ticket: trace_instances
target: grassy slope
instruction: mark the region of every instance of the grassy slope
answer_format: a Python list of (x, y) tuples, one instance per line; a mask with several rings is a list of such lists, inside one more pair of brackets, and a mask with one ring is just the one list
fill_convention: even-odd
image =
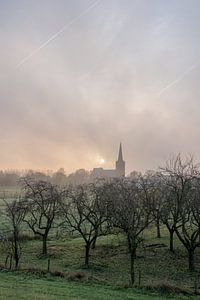
[[(88, 270), (83, 269), (82, 266), (84, 259), (84, 244), (82, 239), (78, 237), (72, 238), (63, 236), (57, 240), (55, 236), (55, 230), (52, 231), (48, 244), (49, 253), (51, 258), (51, 271), (59, 270), (66, 273), (75, 272), (84, 272), (90, 278), (89, 281), (92, 284), (97, 283), (115, 286), (124, 286), (128, 284), (130, 279), (129, 274), (129, 255), (127, 252), (126, 240), (121, 235), (117, 236), (100, 237), (98, 240), (96, 249), (91, 252), (91, 268)], [(148, 229), (144, 234), (145, 244), (161, 243), (166, 245), (166, 247), (157, 248), (152, 247), (146, 248), (146, 252), (142, 247), (138, 249), (136, 263), (136, 284), (138, 284), (138, 270), (141, 270), (142, 277), (141, 284), (146, 285), (156, 284), (162, 281), (185, 288), (194, 289), (194, 276), (187, 271), (188, 267), (187, 262), (187, 254), (179, 242), (175, 237), (175, 254), (171, 254), (168, 250), (168, 245), (169, 241), (168, 234), (164, 226), (162, 229), (162, 239), (155, 239), (155, 228)], [(40, 252), (42, 243), (38, 240), (23, 242), (22, 249), (22, 255), (20, 265), (21, 269), (32, 268), (47, 269), (47, 260), (40, 257)], [(0, 244), (0, 264), (4, 264), (6, 256), (6, 251)], [(200, 276), (200, 249), (197, 249), (196, 254), (197, 268)], [(1, 216), (0, 229), (7, 228), (7, 222)], [(66, 283), (67, 285), (72, 286), (72, 291), (77, 285), (70, 283)], [(95, 287), (88, 287), (93, 294)], [(107, 291), (103, 285), (100, 289)], [(71, 299), (85, 299), (83, 298), (68, 298)], [(84, 298), (87, 299), (99, 299), (97, 298)], [(62, 289), (62, 283), (58, 289)], [(55, 297), (47, 299), (57, 299)], [(84, 286), (84, 290), (88, 288)], [(119, 299), (117, 298), (109, 298), (112, 299)], [(131, 298), (123, 298), (126, 299), (133, 299)]]
[[(48, 247), (51, 260), (51, 271), (74, 272), (83, 272), (90, 277), (90, 282), (106, 284), (117, 286), (123, 286), (128, 284), (130, 279), (129, 274), (129, 255), (127, 251), (126, 242), (120, 234), (119, 236), (110, 236), (99, 238), (96, 249), (91, 252), (91, 267), (88, 271), (82, 268), (84, 260), (84, 244), (82, 238), (61, 238), (57, 239), (53, 235), (48, 242)], [(175, 254), (171, 254), (166, 247), (158, 248), (147, 248), (145, 252), (142, 248), (138, 249), (138, 257), (136, 260), (136, 284), (138, 284), (138, 271), (140, 268), (142, 274), (141, 285), (154, 284), (163, 281), (177, 285), (181, 287), (192, 288), (194, 285), (194, 276), (187, 271), (187, 255), (176, 239), (176, 250)], [(20, 265), (21, 269), (34, 268), (47, 269), (47, 258), (40, 258), (40, 254), (42, 243), (40, 240), (33, 240), (22, 243), (22, 255)], [(168, 245), (168, 239), (167, 234), (163, 228), (162, 233), (164, 238), (158, 239), (154, 238), (155, 234), (154, 230), (151, 230), (146, 233), (145, 240), (145, 244), (162, 243)], [(6, 256), (6, 251), (0, 246), (0, 265), (4, 264)], [(198, 269), (200, 265), (199, 248), (196, 255)]]
[[(59, 239), (51, 238), (48, 243), (48, 247), (51, 259), (51, 271), (58, 270), (64, 272), (77, 272), (82, 271), (95, 278), (95, 282), (105, 283), (122, 286), (129, 283), (129, 255), (127, 251), (126, 241), (120, 236), (110, 236), (99, 238), (96, 249), (91, 252), (91, 269), (83, 271), (82, 267), (84, 260), (84, 244), (81, 238), (75, 238), (69, 239), (63, 238)], [(138, 270), (141, 270), (142, 277), (141, 284), (156, 283), (159, 281), (165, 281), (183, 287), (190, 287), (194, 286), (194, 277), (187, 271), (188, 267), (187, 262), (187, 255), (176, 239), (176, 250), (175, 254), (171, 254), (166, 247), (158, 248), (147, 248), (145, 252), (141, 247), (138, 251), (138, 257), (136, 260), (136, 282), (138, 285)], [(39, 258), (42, 242), (37, 240), (24, 242), (21, 260), (21, 268), (38, 268), (47, 269), (47, 259)], [(145, 243), (149, 244), (156, 243), (162, 243), (168, 245), (167, 233), (163, 230), (163, 238), (159, 239), (154, 238), (155, 231), (146, 232)], [(0, 259), (0, 263), (4, 264), (5, 258), (5, 254), (1, 252)], [(199, 248), (196, 255), (198, 269), (199, 267)]]
[[(159, 296), (156, 294), (152, 294), (148, 295), (136, 290), (128, 289), (114, 289), (110, 287), (104, 287), (104, 286), (79, 283), (72, 282), (68, 282), (64, 280), (57, 280), (36, 278), (28, 276), (25, 277), (20, 274), (16, 275), (9, 273), (4, 273), (0, 272), (0, 299), (2, 300), (6, 299), (17, 300), (36, 300), (34, 299), (41, 300), (57, 300), (55, 299), (62, 300), (95, 300), (129, 300), (133, 299), (137, 300), (141, 300), (178, 299), (187, 299), (189, 298), (177, 297), (175, 298), (171, 297)], [(197, 296), (195, 299), (199, 299)]]

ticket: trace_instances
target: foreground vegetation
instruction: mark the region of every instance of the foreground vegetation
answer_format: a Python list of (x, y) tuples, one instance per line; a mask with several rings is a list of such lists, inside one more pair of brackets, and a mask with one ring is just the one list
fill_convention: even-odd
[[(70, 282), (89, 284), (88, 289), (88, 295), (91, 293), (91, 300), (95, 288), (94, 285), (98, 284), (98, 290), (107, 286), (104, 293), (111, 288), (126, 289), (129, 285), (130, 280), (129, 269), (129, 254), (127, 250), (126, 241), (123, 235), (109, 235), (98, 239), (96, 247), (91, 253), (91, 264), (90, 268), (85, 268), (84, 263), (84, 242), (79, 236), (66, 236), (55, 232), (49, 237), (48, 245), (49, 253), (48, 257), (40, 254), (40, 249), (41, 241), (37, 239), (29, 240), (27, 239), (22, 242), (22, 249), (23, 253), (21, 258), (17, 277), (22, 278), (31, 282), (32, 276), (39, 277), (42, 283), (44, 278), (52, 281), (65, 282), (66, 286)], [(145, 243), (146, 247), (140, 246), (135, 262), (136, 264), (136, 281), (135, 286), (149, 290), (156, 293), (167, 297), (169, 295), (184, 295), (188, 297), (195, 294), (195, 283), (199, 269), (192, 275), (187, 269), (187, 254), (182, 247), (178, 239), (175, 239), (175, 252), (173, 255), (168, 249), (168, 237), (164, 225), (161, 229), (162, 238), (156, 239), (156, 230), (152, 227), (144, 234)], [(123, 297), (119, 299), (141, 299), (134, 296), (129, 290), (122, 292)], [(5, 264), (6, 254), (1, 248), (0, 258), (1, 268), (5, 270)], [(196, 257), (198, 267), (200, 262), (200, 254), (198, 250)], [(111, 297), (106, 299), (118, 299), (116, 290)], [(17, 278), (11, 276), (9, 281), (17, 282)], [(83, 293), (83, 298), (80, 297), (76, 299), (89, 299), (89, 295), (85, 298)], [(80, 295), (82, 295), (82, 284), (80, 287)], [(49, 273), (48, 270), (48, 261), (50, 260)], [(200, 292), (200, 282), (198, 282), (198, 287)], [(6, 276), (10, 276), (10, 274), (6, 272)], [(72, 284), (72, 289), (76, 287)], [(95, 297), (95, 299), (104, 299), (100, 298)], [(54, 299), (52, 293), (52, 298), (47, 299)], [(36, 280), (35, 283), (40, 282)]]
[(131, 178), (117, 178), (110, 180), (99, 179), (82, 185), (58, 186), (49, 181), (39, 180), (29, 176), (21, 178), (21, 189), (19, 194), (12, 197), (4, 195), (2, 199), (0, 231), (0, 266), (2, 270), (12, 270), (46, 278), (84, 282), (88, 284), (123, 288), (128, 287), (141, 288), (162, 293), (190, 296), (199, 294), (200, 284), (199, 254), (200, 250), (200, 172), (199, 165), (194, 165), (192, 157), (183, 161), (179, 155), (167, 163), (165, 167), (160, 172), (134, 173)]
[(39, 278), (35, 276), (25, 276), (21, 274), (4, 273), (0, 272), (0, 300), (8, 299), (15, 300), (17, 299), (24, 300), (30, 299), (28, 300), (69, 300), (118, 300), (154, 300), (169, 299), (173, 300), (184, 299), (200, 299), (198, 296), (194, 298), (195, 297), (179, 296), (159, 295), (155, 292), (149, 292), (144, 290), (134, 289), (116, 289), (111, 287), (94, 284), (90, 284), (71, 282), (59, 279), (52, 279), (51, 277), (45, 278)]

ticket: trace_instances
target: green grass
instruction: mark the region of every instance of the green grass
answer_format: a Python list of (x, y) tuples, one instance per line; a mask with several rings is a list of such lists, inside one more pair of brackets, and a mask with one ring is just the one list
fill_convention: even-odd
[[(69, 282), (65, 279), (59, 280), (53, 277), (47, 279), (43, 278), (30, 278), (30, 274), (27, 273), (26, 269), (37, 269), (46, 270), (48, 259), (40, 256), (42, 244), (42, 240), (30, 240), (22, 243), (22, 254), (20, 262), (20, 269), (24, 271), (24, 276), (0, 273), (0, 285), (1, 289), (0, 294), (0, 299), (104, 299), (156, 299), (151, 295), (145, 295), (140, 292), (127, 289), (119, 290), (113, 288), (121, 288), (129, 285), (130, 281), (129, 270), (129, 255), (125, 238), (122, 234), (116, 235), (109, 235), (98, 239), (96, 249), (91, 251), (91, 256), (90, 258), (91, 266), (88, 270), (83, 268), (84, 258), (84, 244), (83, 239), (77, 236), (70, 236), (65, 233), (56, 238), (56, 231), (54, 228), (50, 233), (48, 244), (48, 248), (50, 260), (50, 270), (63, 272), (66, 275), (80, 272), (85, 274), (87, 284)], [(137, 252), (137, 258), (135, 263), (136, 273), (136, 285), (139, 285), (139, 270), (141, 273), (141, 286), (145, 287), (165, 284), (175, 286), (192, 291), (194, 290), (194, 275), (188, 272), (187, 253), (175, 236), (175, 253), (171, 254), (168, 249), (169, 237), (166, 229), (163, 225), (161, 229), (162, 237), (159, 239), (155, 238), (156, 234), (154, 226), (144, 232), (144, 245), (160, 243), (166, 246), (160, 248), (152, 247), (140, 247)], [(5, 248), (0, 246), (0, 265), (3, 266), (7, 255)], [(196, 258), (197, 274), (200, 275), (200, 249), (197, 249), (195, 257)], [(5, 230), (9, 227), (6, 219), (1, 215), (0, 226), (0, 230)], [(18, 292), (18, 288), (27, 292), (16, 298), (11, 293)], [(32, 233), (23, 224), (23, 232), (27, 234)], [(45, 287), (43, 293), (41, 289), (43, 283)], [(200, 279), (199, 281), (199, 292), (200, 290)], [(107, 294), (107, 298), (102, 295)], [(163, 295), (160, 299), (165, 299)], [(9, 298), (9, 289), (11, 294)], [(46, 292), (48, 296), (43, 295)], [(11, 286), (15, 287), (14, 291)]]
[[(148, 294), (138, 290), (134, 289), (115, 289), (107, 286), (95, 285), (71, 282), (68, 281), (49, 278), (46, 279), (36, 278), (28, 276), (24, 276), (20, 274), (4, 273), (0, 272), (0, 299), (2, 300), (6, 299), (15, 300), (13, 299), (20, 300), (37, 300), (69, 300), (115, 300), (129, 300), (133, 299), (138, 300), (146, 300), (173, 299), (194, 299), (195, 298), (180, 297), (168, 297), (164, 295), (159, 295), (155, 293)], [(200, 299), (197, 296), (195, 299)]]
[[(83, 272), (90, 277), (90, 281), (117, 286), (123, 286), (129, 284), (130, 280), (129, 273), (129, 254), (127, 250), (126, 241), (122, 235), (115, 236), (111, 235), (104, 237), (98, 238), (96, 250), (91, 251), (90, 263), (91, 261), (91, 268), (87, 270), (83, 268), (84, 258), (84, 245), (83, 240), (79, 237), (62, 237), (57, 240), (53, 234), (47, 244), (51, 263), (50, 267), (51, 271), (74, 272)], [(138, 284), (140, 269), (142, 277), (141, 280), (141, 285), (152, 284), (162, 281), (185, 288), (193, 288), (194, 284), (194, 276), (188, 272), (187, 257), (186, 253), (177, 240), (175, 240), (176, 251), (173, 255), (167, 250), (168, 242), (167, 233), (163, 227), (162, 233), (163, 237), (159, 240), (154, 237), (155, 233), (153, 229), (148, 230), (144, 236), (146, 244), (161, 243), (166, 245), (166, 247), (158, 248), (148, 248), (144, 251), (142, 247), (138, 248), (136, 263), (136, 284)], [(47, 269), (47, 262), (48, 258), (44, 258), (40, 256), (42, 241), (36, 240), (23, 242), (22, 247), (22, 254), (20, 262), (20, 269), (32, 268)], [(0, 249), (0, 264), (3, 265), (7, 256), (2, 246)], [(197, 266), (199, 269), (200, 257), (199, 248), (196, 254)]]
[[(115, 236), (110, 234), (109, 236), (98, 238), (96, 249), (91, 251), (91, 258), (90, 256), (91, 267), (89, 270), (83, 269), (84, 257), (84, 245), (83, 240), (79, 237), (74, 238), (64, 237), (57, 239), (52, 235), (48, 243), (48, 247), (51, 263), (50, 267), (52, 271), (73, 272), (77, 272), (82, 271), (92, 278), (91, 281), (118, 286), (123, 286), (128, 284), (130, 280), (129, 273), (129, 254), (127, 250), (126, 241), (122, 235)], [(192, 288), (194, 285), (194, 276), (188, 272), (187, 257), (186, 253), (177, 240), (175, 240), (176, 252), (172, 255), (168, 250), (168, 242), (167, 233), (163, 228), (162, 232), (163, 238), (158, 240), (154, 236), (155, 233), (153, 229), (146, 232), (145, 239), (145, 244), (161, 243), (166, 245), (166, 247), (158, 248), (148, 248), (144, 251), (142, 247), (138, 248), (136, 263), (136, 284), (138, 284), (139, 269), (142, 275), (141, 282), (142, 285), (150, 284), (155, 284), (159, 281), (163, 281), (186, 288)], [(23, 242), (22, 249), (22, 255), (20, 265), (21, 269), (36, 268), (47, 269), (47, 258), (40, 257), (40, 253), (42, 245), (42, 241), (38, 240)], [(5, 260), (5, 253), (0, 254), (0, 263), (3, 264)], [(198, 248), (196, 255), (198, 269), (199, 267), (200, 257)], [(120, 263), (120, 272), (119, 270)]]

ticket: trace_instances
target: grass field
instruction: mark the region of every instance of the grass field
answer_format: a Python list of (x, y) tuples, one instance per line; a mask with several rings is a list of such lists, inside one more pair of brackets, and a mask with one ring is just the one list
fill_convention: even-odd
[(136, 289), (115, 289), (107, 286), (95, 285), (71, 282), (63, 280), (54, 279), (50, 278), (44, 279), (27, 276), (24, 276), (20, 274), (4, 273), (0, 272), (0, 299), (2, 300), (6, 299), (17, 300), (41, 300), (76, 300), (129, 300), (133, 299), (138, 300), (150, 300), (169, 299), (173, 300), (177, 299), (200, 299), (199, 297), (191, 297), (191, 298), (180, 296), (175, 297), (171, 296), (159, 295), (156, 293), (150, 293), (148, 294), (143, 291), (140, 291)]
[[(84, 245), (83, 240), (79, 237), (62, 237), (58, 239), (52, 236), (48, 243), (49, 255), (51, 262), (50, 270), (54, 271), (58, 270), (64, 272), (83, 272), (93, 281), (103, 283), (107, 283), (111, 285), (123, 286), (129, 284), (129, 255), (127, 248), (126, 241), (122, 235), (110, 235), (98, 239), (96, 249), (92, 251), (90, 259), (91, 267), (89, 270), (83, 268), (84, 258)], [(145, 240), (145, 244), (150, 245), (159, 243), (162, 247), (149, 247), (145, 248), (141, 247), (138, 249), (136, 263), (136, 284), (138, 284), (138, 274), (140, 269), (141, 275), (141, 284), (156, 283), (159, 281), (164, 281), (184, 287), (192, 287), (194, 284), (194, 277), (188, 271), (187, 254), (176, 239), (175, 243), (176, 247), (176, 252), (172, 255), (168, 250), (168, 242), (167, 233), (163, 228), (162, 232), (163, 238), (156, 240), (154, 228), (146, 232)], [(24, 269), (29, 268), (38, 268), (47, 269), (47, 258), (40, 257), (42, 242), (39, 240), (25, 241), (22, 247), (22, 254), (20, 266)], [(199, 250), (196, 254), (197, 265), (199, 268)], [(1, 254), (0, 262), (4, 264), (5, 255)]]
[[(22, 255), (20, 264), (21, 274), (16, 276), (0, 273), (0, 282), (5, 284), (1, 287), (2, 292), (1, 297), (5, 297), (3, 293), (10, 293), (16, 292), (11, 289), (9, 292), (9, 288), (20, 283), (19, 288), (31, 294), (26, 298), (15, 298), (18, 299), (41, 299), (39, 298), (34, 298), (34, 294), (40, 293), (41, 287), (43, 283), (51, 296), (42, 299), (62, 299), (63, 293), (71, 293), (68, 297), (63, 299), (154, 299), (151, 295), (147, 297), (141, 293), (140, 298), (126, 288), (129, 284), (130, 280), (129, 275), (129, 255), (127, 251), (126, 242), (122, 235), (110, 235), (106, 237), (99, 238), (96, 249), (91, 252), (91, 266), (88, 270), (83, 267), (84, 257), (84, 243), (80, 237), (61, 237), (57, 240), (55, 235), (51, 235), (48, 245), (49, 253), (49, 257), (42, 257), (40, 253), (42, 241), (38, 240), (32, 240), (23, 242), (22, 247)], [(153, 229), (146, 232), (145, 243), (148, 245), (156, 243), (162, 244), (160, 248), (154, 247), (150, 247), (145, 250), (141, 247), (137, 253), (136, 266), (136, 287), (139, 283), (139, 268), (141, 271), (141, 286), (148, 287), (155, 287), (154, 291), (159, 292), (163, 290), (156, 286), (170, 285), (185, 289), (191, 292), (194, 292), (194, 276), (187, 271), (187, 256), (180, 244), (176, 240), (176, 250), (175, 254), (171, 254), (167, 248), (168, 241), (166, 233), (163, 227), (162, 233), (163, 237), (159, 240), (154, 237), (155, 233)], [(53, 273), (61, 272), (65, 278), (64, 279), (49, 275), (49, 274), (42, 271), (47, 271), (47, 266), (48, 258), (50, 258), (50, 271)], [(5, 264), (6, 253), (1, 249), (0, 258), (1, 267)], [(98, 297), (92, 298), (98, 285), (98, 291), (103, 290)], [(106, 292), (110, 296), (106, 298), (103, 296)], [(77, 279), (77, 274), (81, 274), (81, 279)], [(199, 265), (199, 252), (196, 256)], [(113, 288), (121, 288), (121, 291), (111, 289)], [(33, 275), (40, 278), (30, 278)], [(62, 293), (57, 298), (56, 293)], [(5, 283), (9, 278), (10, 284)], [(31, 286), (32, 292), (27, 287)], [(53, 290), (53, 285), (55, 287), (55, 294)], [(72, 283), (73, 279), (77, 283)]]
[[(21, 273), (15, 276), (13, 274), (0, 272), (1, 295), (1, 299), (107, 299), (154, 299), (155, 295), (148, 296), (125, 288), (130, 284), (129, 267), (129, 255), (127, 248), (126, 240), (122, 234), (116, 235), (109, 235), (98, 239), (96, 249), (92, 250), (90, 258), (91, 265), (89, 269), (85, 269), (83, 265), (84, 261), (84, 243), (82, 239), (75, 235), (70, 237), (65, 231), (59, 232), (55, 229), (51, 231), (48, 243), (48, 249), (49, 253), (48, 257), (41, 257), (42, 240), (35, 239), (22, 241), (22, 253), (20, 261), (20, 267)], [(139, 272), (141, 275), (140, 286), (162, 293), (162, 286), (170, 286), (180, 288), (193, 293), (194, 289), (195, 281), (200, 274), (200, 249), (197, 249), (195, 257), (197, 268), (196, 274), (191, 274), (188, 270), (187, 253), (179, 242), (175, 237), (175, 254), (170, 253), (168, 249), (169, 237), (164, 225), (161, 229), (162, 237), (159, 239), (155, 238), (156, 234), (154, 226), (144, 232), (144, 247), (141, 245), (137, 252), (136, 267), (136, 286), (139, 286)], [(47, 271), (48, 258), (50, 261), (50, 271), (56, 273), (62, 273), (64, 279), (51, 276), (42, 271)], [(0, 247), (0, 264), (3, 269), (7, 253), (4, 247)], [(9, 224), (5, 218), (1, 215), (0, 230), (5, 230)], [(11, 294), (19, 291), (24, 289), (24, 295), (17, 298)], [(41, 287), (44, 283), (46, 294), (38, 298), (38, 293), (41, 293)], [(30, 235), (31, 233), (28, 229), (24, 227), (24, 233)], [(31, 272), (40, 278), (31, 277)], [(77, 279), (76, 274), (81, 274), (81, 279)], [(80, 282), (75, 282), (69, 281), (69, 278)], [(197, 280), (200, 293), (200, 281)], [(17, 287), (12, 291), (11, 286)], [(107, 298), (102, 295), (108, 294)], [(163, 296), (159, 299), (164, 299)]]

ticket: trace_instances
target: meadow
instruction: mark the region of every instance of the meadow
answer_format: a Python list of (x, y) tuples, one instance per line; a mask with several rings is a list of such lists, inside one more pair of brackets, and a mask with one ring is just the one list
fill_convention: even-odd
[[(42, 241), (38, 239), (27, 239), (28, 231), (26, 231), (22, 245), (22, 255), (20, 261), (19, 271), (5, 271), (0, 273), (1, 289), (5, 293), (11, 294), (11, 299), (26, 299), (24, 298), (14, 298), (16, 290), (8, 289), (12, 285), (16, 285), (18, 292), (25, 289), (30, 294), (29, 286), (31, 286), (33, 298), (29, 297), (29, 299), (40, 299), (34, 295), (40, 294), (40, 287), (44, 284), (43, 292), (50, 296), (45, 296), (41, 299), (61, 299), (64, 295), (70, 299), (154, 299), (155, 295), (162, 297), (181, 297), (181, 299), (191, 297), (194, 291), (198, 273), (192, 274), (187, 270), (187, 255), (177, 240), (175, 240), (176, 250), (174, 254), (171, 254), (168, 249), (168, 240), (167, 233), (163, 226), (162, 231), (163, 237), (159, 239), (155, 238), (155, 231), (152, 226), (144, 235), (145, 244), (138, 249), (136, 263), (136, 282), (135, 287), (140, 290), (128, 289), (130, 280), (129, 275), (129, 254), (127, 250), (126, 241), (122, 234), (105, 236), (98, 239), (96, 249), (92, 250), (90, 259), (91, 263), (89, 268), (84, 268), (84, 245), (83, 241), (80, 237), (66, 235), (62, 232), (53, 231), (48, 242), (48, 247), (49, 255), (44, 257), (40, 253)], [(3, 271), (7, 253), (1, 248), (0, 263)], [(198, 252), (196, 258), (199, 263), (200, 257)], [(52, 293), (53, 286), (55, 286), (55, 293)], [(47, 266), (50, 261), (49, 272)], [(194, 299), (200, 299), (197, 295)], [(4, 294), (0, 297), (7, 297)], [(94, 297), (96, 290), (97, 296)], [(8, 283), (3, 284), (4, 281)]]
[[(3, 242), (0, 243), (0, 292), (1, 299), (114, 299), (163, 299), (167, 298), (174, 299), (200, 299), (200, 282), (199, 278), (200, 272), (199, 264), (200, 260), (200, 253), (198, 248), (195, 255), (197, 270), (192, 273), (188, 271), (188, 266), (187, 253), (176, 237), (174, 241), (175, 247), (175, 252), (171, 253), (168, 249), (169, 240), (168, 233), (164, 225), (161, 228), (161, 238), (156, 238), (156, 230), (154, 224), (148, 227), (144, 232), (143, 236), (143, 241), (137, 250), (137, 256), (135, 261), (136, 279), (134, 287), (130, 289), (130, 261), (126, 238), (122, 233), (110, 234), (98, 238), (95, 249), (92, 249), (90, 256), (90, 267), (86, 268), (84, 264), (85, 245), (83, 240), (77, 233), (70, 234), (65, 228), (59, 227), (51, 230), (48, 240), (48, 255), (41, 255), (42, 245), (42, 240), (36, 236), (23, 224), (22, 232), (21, 253), (19, 268), (16, 272), (13, 265), (9, 271), (9, 260), (6, 262), (9, 249), (5, 247)], [(1, 204), (1, 214), (0, 231), (7, 231), (9, 228), (9, 223), (3, 212), (5, 207), (3, 201)], [(11, 201), (13, 190), (6, 193), (7, 200)]]
[(49, 278), (38, 278), (34, 276), (26, 276), (19, 274), (4, 273), (0, 272), (0, 299), (5, 300), (9, 299), (14, 300), (18, 299), (23, 300), (36, 300), (83, 300), (130, 300), (154, 300), (169, 299), (173, 300), (184, 299), (199, 299), (199, 297), (193, 297), (189, 298), (184, 296), (165, 296), (164, 294), (160, 295), (154, 292), (148, 293), (148, 292), (136, 289), (125, 289), (115, 288), (94, 284), (79, 283)]

